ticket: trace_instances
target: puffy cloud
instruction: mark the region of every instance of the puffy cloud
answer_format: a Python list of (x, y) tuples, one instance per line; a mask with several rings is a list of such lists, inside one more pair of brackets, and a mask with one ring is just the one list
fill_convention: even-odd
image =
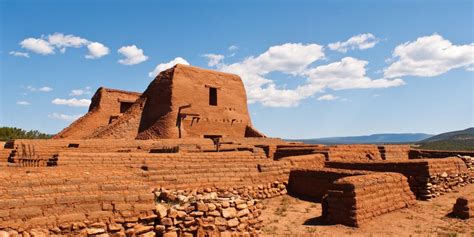
[(71, 121), (73, 121), (81, 117), (82, 116), (81, 114), (75, 115), (71, 115), (55, 113), (51, 113), (53, 114), (48, 115), (48, 117), (60, 120)]
[(122, 47), (117, 51), (121, 54), (126, 57), (124, 59), (120, 59), (118, 62), (125, 65), (133, 65), (138, 64), (147, 60), (149, 58), (148, 57), (144, 55), (143, 50), (136, 47), (138, 46), (135, 45), (132, 45), (128, 46), (124, 46)]
[(25, 106), (30, 105), (30, 102), (26, 101), (17, 101), (16, 105), (17, 104), (18, 105)]
[(236, 51), (238, 48), (238, 46), (234, 45), (230, 45), (232, 46), (229, 46), (228, 50), (231, 51)]
[(413, 42), (407, 42), (397, 46), (392, 54), (394, 61), (390, 66), (384, 70), (384, 76), (387, 78), (391, 78), (405, 76), (433, 77), (447, 72), (452, 69), (463, 67), (467, 67), (474, 65), (474, 43), (463, 45), (454, 45), (448, 40), (437, 34), (432, 34), (434, 35), (421, 37)]
[(78, 99), (74, 98), (68, 99), (54, 98), (56, 99), (52, 100), (52, 103), (58, 105), (64, 105), (74, 107), (87, 107), (90, 105), (91, 101), (92, 100), (84, 99)]
[[(28, 50), (38, 54), (48, 55), (49, 54), (54, 54), (57, 48), (61, 53), (65, 53), (68, 47), (79, 48), (87, 46), (89, 54), (84, 57), (90, 59), (94, 59), (102, 57), (109, 53), (109, 49), (104, 45), (98, 42), (92, 42), (84, 38), (79, 37), (71, 34), (67, 35), (60, 33), (56, 33), (46, 36), (43, 35), (39, 38), (27, 38), (20, 42), (21, 47)], [(28, 53), (13, 51), (9, 53), (15, 56), (29, 57)]]
[(328, 46), (331, 50), (335, 50), (343, 53), (347, 52), (350, 49), (358, 49), (362, 50), (374, 47), (380, 40), (370, 33), (365, 33), (367, 34), (361, 34), (354, 36), (350, 38), (346, 41), (342, 42), (339, 41), (334, 43), (328, 44)]
[(316, 100), (321, 101), (329, 101), (338, 99), (340, 97), (335, 96), (331, 94), (328, 94), (318, 97), (318, 99)]
[(85, 58), (90, 59), (95, 59), (100, 58), (108, 54), (109, 54), (109, 48), (108, 48), (104, 45), (98, 42), (93, 42), (89, 44), (88, 43), (87, 47), (89, 51), (89, 54), (85, 56)]
[(21, 47), (36, 53), (46, 55), (50, 54), (54, 54), (54, 48), (53, 46), (49, 44), (49, 42), (42, 39), (30, 38), (28, 38), (20, 42)]
[[(335, 90), (348, 89), (373, 88), (384, 88), (398, 86), (405, 84), (404, 80), (398, 79), (391, 80), (383, 79), (373, 80), (366, 76), (366, 66), (368, 62), (349, 57), (344, 58), (340, 61), (316, 67), (309, 66), (318, 60), (324, 59), (324, 52), (322, 46), (315, 44), (306, 44), (288, 43), (271, 47), (265, 52), (256, 57), (248, 57), (242, 61), (231, 64), (218, 64), (218, 69), (225, 72), (234, 73), (241, 76), (246, 88), (249, 103), (253, 103), (258, 102), (265, 106), (276, 107), (288, 107), (297, 106), (301, 100), (311, 97), (327, 88)], [(289, 75), (301, 77), (306, 79), (304, 83), (292, 89), (281, 88), (267, 75), (273, 72), (278, 72)]]
[(156, 77), (160, 72), (170, 68), (176, 65), (176, 64), (180, 64), (189, 65), (189, 63), (184, 59), (180, 57), (176, 57), (176, 58), (167, 63), (162, 63), (157, 65), (153, 71), (148, 73), (148, 76), (151, 77)]
[(209, 67), (212, 67), (218, 65), (225, 57), (224, 55), (216, 54), (204, 54), (203, 57), (205, 57), (209, 59), (208, 64)]
[(68, 94), (71, 96), (80, 96), (86, 94), (91, 94), (90, 87), (86, 87), (83, 89), (76, 89), (70, 90), (72, 91)]
[(70, 35), (65, 35), (61, 33), (55, 33), (53, 34), (48, 36), (48, 40), (49, 44), (55, 47), (60, 49), (61, 53), (64, 53), (67, 47), (71, 47), (78, 48), (88, 44), (89, 42), (88, 40), (80, 37), (69, 34)]
[(389, 80), (384, 78), (373, 80), (366, 76), (366, 71), (365, 66), (369, 63), (366, 61), (357, 59), (350, 57), (345, 57), (339, 61), (309, 69), (305, 74), (308, 76), (310, 85), (318, 87), (325, 87), (336, 90), (349, 89), (383, 88), (400, 86), (406, 83), (400, 79)]
[(29, 58), (29, 54), (24, 52), (12, 51), (10, 51), (9, 54), (14, 56), (17, 57), (22, 57)]
[(47, 86), (39, 87), (41, 88), (36, 88), (31, 86), (27, 86), (27, 88), (25, 88), (31, 92), (50, 92), (54, 89), (52, 88)]

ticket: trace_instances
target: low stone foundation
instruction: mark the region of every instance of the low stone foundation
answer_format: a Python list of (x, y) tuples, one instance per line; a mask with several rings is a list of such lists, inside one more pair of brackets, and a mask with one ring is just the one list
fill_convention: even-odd
[[(135, 216), (126, 208), (141, 208), (140, 204), (131, 205), (126, 203), (112, 205), (114, 209), (110, 211), (98, 211), (88, 215), (76, 216), (80, 214), (63, 215), (58, 213), (65, 222), (56, 221), (54, 216), (50, 224), (44, 224), (40, 226), (34, 226), (34, 219), (30, 219), (31, 229), (27, 225), (7, 226), (0, 228), (0, 235), (8, 232), (11, 237), (20, 234), (24, 236), (73, 235), (78, 236), (95, 235), (107, 233), (116, 236), (218, 236), (222, 232), (228, 232), (238, 236), (247, 235), (257, 235), (263, 226), (263, 219), (259, 218), (262, 208), (261, 199), (283, 195), (287, 193), (285, 182), (277, 181), (254, 186), (249, 186), (198, 188), (182, 190), (168, 190), (161, 188), (146, 194), (147, 197), (151, 196), (150, 202), (142, 205), (147, 211)], [(135, 201), (131, 193), (125, 199), (131, 202), (137, 202), (138, 198), (145, 195), (137, 193)], [(125, 211), (131, 215), (124, 216)], [(153, 196), (156, 201), (153, 205)], [(66, 216), (70, 217), (67, 221)]]

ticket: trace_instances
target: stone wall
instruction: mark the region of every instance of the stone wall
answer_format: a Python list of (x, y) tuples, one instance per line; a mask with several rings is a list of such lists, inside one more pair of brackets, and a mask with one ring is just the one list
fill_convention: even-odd
[[(88, 169), (77, 169), (54, 168), (54, 173), (48, 168), (37, 168), (28, 170), (24, 168), (13, 169), (7, 173), (0, 174), (0, 230), (31, 233), (40, 232), (51, 234), (74, 235), (87, 235), (105, 233), (120, 233), (130, 235), (149, 233), (163, 234), (167, 232), (182, 234), (187, 233), (226, 231), (255, 232), (263, 226), (259, 217), (261, 205), (257, 205), (260, 199), (286, 194), (286, 183), (275, 181), (260, 184), (240, 186), (229, 183), (229, 186), (191, 188), (169, 191), (163, 188), (153, 188), (140, 177), (143, 172), (120, 169), (112, 171), (98, 167), (93, 173)], [(162, 209), (154, 206), (156, 200), (168, 207), (164, 216)], [(184, 211), (186, 215), (178, 217), (174, 211)], [(207, 207), (207, 212), (202, 209), (203, 205)], [(225, 202), (230, 203), (227, 209)], [(216, 206), (213, 211), (212, 204)]]
[(418, 198), (425, 200), (438, 196), (446, 192), (450, 192), (458, 186), (463, 186), (468, 183), (472, 182), (472, 178), (469, 173), (465, 164), (461, 159), (452, 157), (454, 158), (438, 159), (425, 159), (401, 161), (383, 161), (361, 162), (340, 161), (336, 162), (326, 162), (326, 167), (353, 170), (362, 170), (382, 172), (394, 172), (403, 174), (408, 178), (410, 186), (412, 190)]
[(400, 174), (394, 173), (372, 173), (374, 174), (361, 175), (346, 177), (337, 180), (323, 201), (323, 217), (326, 222), (333, 224), (342, 224), (350, 226), (360, 226), (365, 222), (378, 216), (398, 209), (409, 207), (415, 203), (415, 198), (409, 187), (406, 177)]

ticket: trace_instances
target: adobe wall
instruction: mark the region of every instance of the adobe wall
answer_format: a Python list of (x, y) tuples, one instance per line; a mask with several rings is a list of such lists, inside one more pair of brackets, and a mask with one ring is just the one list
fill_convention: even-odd
[(336, 180), (323, 201), (323, 217), (328, 223), (335, 224), (341, 224), (358, 227), (367, 221), (383, 214), (399, 209), (405, 208), (415, 204), (415, 197), (410, 190), (406, 177), (397, 173), (373, 173), (370, 174), (346, 177)]
[(394, 160), (408, 160), (409, 158), (409, 154), (411, 147), (408, 145), (379, 145), (378, 148), (381, 154), (382, 159), (391, 161)]
[(371, 160), (382, 160), (380, 152), (376, 145), (363, 145), (357, 144), (359, 145), (342, 145), (328, 146), (328, 155), (330, 161), (347, 160), (358, 160), (362, 161)]
[(378, 161), (364, 162), (342, 161), (332, 161), (326, 162), (326, 167), (331, 168), (385, 172), (394, 172), (403, 174), (408, 178), (411, 188), (417, 197), (423, 200), (429, 199), (441, 195), (442, 193), (449, 192), (458, 187), (466, 184), (472, 182), (472, 178), (469, 173), (465, 163), (461, 159), (452, 157), (454, 158), (438, 159), (425, 159), (401, 161)]
[(71, 125), (64, 129), (53, 137), (55, 139), (61, 138), (76, 139), (82, 139), (87, 138), (94, 133), (96, 129), (106, 126), (116, 117), (121, 116), (121, 102), (133, 103), (140, 97), (140, 93), (110, 89), (101, 87), (96, 92), (92, 98), (88, 113), (72, 123)]
[[(251, 127), (251, 123), (247, 107), (247, 97), (243, 83), (238, 75), (224, 73), (187, 66), (178, 65), (174, 71), (172, 100), (173, 110), (172, 114), (173, 118), (177, 118), (179, 110), (182, 106), (191, 105), (191, 107), (184, 108), (180, 111), (186, 116), (182, 118), (181, 123), (182, 137), (201, 137), (204, 135), (221, 135), (224, 137), (245, 137), (247, 125)], [(209, 88), (217, 88), (217, 105), (213, 106), (209, 104)]]
[(288, 189), (289, 193), (296, 196), (310, 199), (319, 202), (321, 201), (323, 197), (332, 186), (335, 181), (341, 178), (349, 176), (361, 175), (371, 173), (364, 171), (355, 171), (339, 169), (322, 168), (318, 169), (301, 169), (292, 169), (289, 176), (288, 185)]
[(313, 168), (323, 168), (325, 164), (326, 158), (324, 154), (311, 154), (307, 155), (293, 156), (288, 156), (280, 159), (280, 161), (288, 161), (291, 163), (292, 169), (299, 168), (304, 168), (308, 169)]
[(274, 153), (274, 159), (279, 159), (284, 157), (293, 156), (298, 156), (312, 154), (318, 153), (321, 154), (327, 154), (328, 147), (327, 149), (327, 147), (323, 145), (319, 145), (315, 144), (316, 145), (300, 144), (283, 144), (277, 146)]
[[(261, 137), (265, 136), (253, 128), (248, 112), (245, 89), (241, 80), (237, 75), (225, 73), (178, 64), (172, 68), (162, 72), (153, 80), (137, 102), (122, 116), (110, 125), (95, 132), (92, 138), (126, 138), (149, 139), (172, 138), (201, 138), (205, 136), (217, 136), (239, 138), (250, 136)], [(210, 101), (211, 93), (211, 87), (217, 91), (216, 105), (212, 105)]]
[(410, 159), (414, 159), (433, 158), (441, 158), (457, 156), (457, 155), (474, 157), (474, 151), (452, 151), (432, 150), (413, 149), (409, 151), (409, 155)]
[[(104, 228), (107, 232), (126, 231), (136, 233), (157, 228), (164, 232), (170, 231), (174, 228), (182, 228), (181, 232), (190, 230), (174, 225), (161, 224), (154, 207), (153, 190), (159, 189), (176, 190), (183, 190), (189, 195), (215, 192), (222, 195), (234, 194), (245, 200), (261, 199), (286, 194), (286, 184), (290, 166), (288, 162), (278, 162), (267, 158), (263, 151), (255, 153), (247, 151), (231, 152), (170, 153), (110, 152), (99, 152), (61, 151), (58, 156), (56, 165), (51, 167), (38, 167), (32, 168), (10, 167), (0, 174), (0, 229), (29, 230), (36, 227), (47, 229), (51, 235), (55, 229), (60, 230), (55, 234), (82, 234)], [(227, 228), (231, 231), (249, 231), (254, 229), (239, 227), (241, 220), (235, 225), (235, 217), (227, 218), (220, 213), (227, 223), (220, 228)], [(206, 213), (201, 216), (193, 216), (195, 228), (202, 227), (198, 219), (210, 217)], [(253, 209), (248, 209), (249, 213), (243, 211), (241, 218), (249, 214), (256, 215)], [(255, 223), (247, 226), (260, 227), (253, 225), (262, 222), (251, 218)], [(71, 141), (59, 140), (64, 144)], [(190, 212), (188, 216), (195, 215)]]

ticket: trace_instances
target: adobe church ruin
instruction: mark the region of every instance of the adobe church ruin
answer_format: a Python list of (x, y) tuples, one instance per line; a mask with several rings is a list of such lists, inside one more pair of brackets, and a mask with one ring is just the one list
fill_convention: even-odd
[(262, 137), (264, 136), (252, 127), (247, 107), (246, 93), (241, 79), (236, 75), (203, 69), (179, 64), (159, 74), (150, 84), (143, 94), (100, 88), (93, 97), (88, 113), (70, 126), (59, 133), (55, 138), (72, 138), (85, 139), (90, 138), (155, 139), (178, 138), (198, 138), (231, 137), (235, 138), (250, 137)]
[[(116, 236), (217, 236), (225, 231), (239, 235), (260, 234), (265, 223), (261, 216), (264, 199), (287, 194), (309, 198), (322, 205), (324, 223), (357, 226), (369, 223), (378, 216), (403, 208), (409, 208), (419, 200), (428, 200), (474, 182), (473, 152), (416, 150), (407, 145), (344, 145), (328, 146), (286, 142), (278, 138), (268, 138), (253, 128), (248, 111), (244, 86), (238, 76), (184, 65), (177, 65), (158, 75), (143, 93), (130, 92), (104, 88), (99, 88), (93, 97), (88, 113), (49, 140), (16, 140), (5, 143), (0, 149), (0, 235), (44, 236), (49, 234), (78, 235), (98, 235), (107, 233)], [(473, 217), (469, 211), (473, 200), (462, 199), (455, 204), (454, 215)]]

